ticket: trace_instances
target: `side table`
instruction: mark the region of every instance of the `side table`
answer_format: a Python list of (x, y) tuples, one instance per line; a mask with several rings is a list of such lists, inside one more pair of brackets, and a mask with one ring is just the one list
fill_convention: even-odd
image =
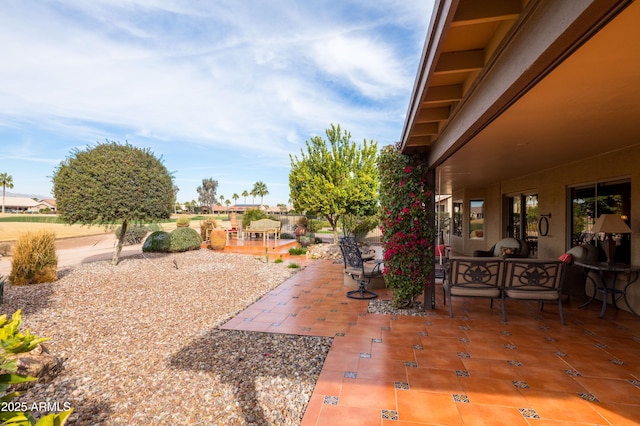
[[(608, 295), (611, 294), (612, 302), (613, 306), (617, 309), (616, 295), (622, 295), (624, 301), (630, 311), (637, 316), (640, 316), (629, 303), (627, 297), (627, 289), (638, 280), (640, 273), (640, 266), (617, 263), (597, 262), (589, 262), (575, 261), (575, 265), (582, 267), (585, 274), (594, 284), (594, 290), (589, 300), (578, 307), (582, 308), (590, 304), (595, 298), (597, 292), (603, 293), (603, 302), (601, 311), (599, 317), (603, 318), (606, 311)], [(616, 288), (616, 284), (617, 278), (620, 273), (625, 273), (627, 276), (627, 282), (623, 289)], [(597, 271), (601, 279), (602, 287), (589, 275), (590, 271)], [(606, 274), (610, 274), (610, 280), (607, 280)]]

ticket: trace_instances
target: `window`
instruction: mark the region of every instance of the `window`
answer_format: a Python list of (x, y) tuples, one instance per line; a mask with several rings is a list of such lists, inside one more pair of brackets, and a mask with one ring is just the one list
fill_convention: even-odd
[(463, 206), (462, 202), (453, 202), (453, 227), (452, 232), (454, 236), (462, 237), (462, 216)]
[(484, 200), (471, 200), (469, 204), (469, 238), (475, 239), (479, 239), (484, 238)]
[(526, 241), (530, 248), (531, 255), (535, 257), (537, 250), (537, 242), (539, 234), (538, 225), (539, 221), (538, 208), (538, 194), (521, 194), (516, 196), (507, 197), (507, 225), (506, 236), (519, 239)]
[[(597, 244), (597, 238), (590, 230), (600, 214), (617, 214), (630, 226), (631, 183), (627, 180), (621, 181), (599, 183), (570, 189), (571, 207), (571, 226), (570, 233), (572, 246), (588, 243)], [(619, 262), (630, 263), (630, 234), (615, 235), (616, 243), (615, 260)]]

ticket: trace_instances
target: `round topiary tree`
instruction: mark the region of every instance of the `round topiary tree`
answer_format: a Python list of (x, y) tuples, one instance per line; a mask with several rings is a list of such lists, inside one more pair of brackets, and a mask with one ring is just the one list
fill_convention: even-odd
[(189, 228), (177, 228), (169, 234), (169, 252), (181, 252), (200, 249), (201, 244), (203, 240), (200, 235), (195, 229)]
[(152, 222), (170, 217), (175, 200), (176, 189), (172, 177), (160, 159), (156, 158), (150, 150), (138, 148), (128, 144), (108, 141), (84, 150), (74, 149), (69, 157), (56, 168), (52, 179), (54, 185), (53, 192), (57, 202), (59, 217), (67, 223), (98, 224), (111, 224), (120, 222), (122, 228), (112, 263), (117, 264), (129, 223)]

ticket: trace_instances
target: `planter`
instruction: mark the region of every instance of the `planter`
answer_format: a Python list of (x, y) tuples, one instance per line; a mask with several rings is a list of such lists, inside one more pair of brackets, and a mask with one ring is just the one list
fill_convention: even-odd
[(298, 226), (295, 231), (296, 240), (299, 242), (301, 237), (307, 234), (307, 228), (303, 226)]
[(210, 231), (209, 241), (211, 249), (216, 250), (223, 250), (226, 244), (226, 234), (225, 230), (221, 229), (214, 229)]

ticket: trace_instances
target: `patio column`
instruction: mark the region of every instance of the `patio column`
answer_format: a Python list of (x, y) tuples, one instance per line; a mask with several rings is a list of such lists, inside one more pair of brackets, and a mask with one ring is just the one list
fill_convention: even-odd
[(435, 199), (436, 171), (436, 167), (430, 167), (427, 173), (427, 188), (432, 189), (432, 196), (428, 199), (426, 209), (434, 213), (428, 216), (428, 226), (433, 230), (434, 240), (430, 243), (435, 255), (432, 256), (432, 267), (429, 273), (428, 281), (432, 285), (424, 287), (424, 301), (425, 309), (435, 309), (435, 274), (436, 262), (435, 249), (438, 238), (435, 231), (436, 204)]

